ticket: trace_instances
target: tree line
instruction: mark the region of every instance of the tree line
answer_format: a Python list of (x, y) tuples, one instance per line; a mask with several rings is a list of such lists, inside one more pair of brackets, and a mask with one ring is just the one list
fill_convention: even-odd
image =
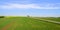
[(0, 16), (0, 18), (4, 18), (4, 16)]

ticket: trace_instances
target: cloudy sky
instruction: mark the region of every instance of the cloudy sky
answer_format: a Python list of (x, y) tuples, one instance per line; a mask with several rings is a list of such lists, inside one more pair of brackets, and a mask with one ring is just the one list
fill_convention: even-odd
[(0, 0), (0, 16), (4, 15), (5, 16), (24, 16), (28, 15), (33, 16), (45, 16), (43, 17), (48, 16), (60, 17), (60, 0)]

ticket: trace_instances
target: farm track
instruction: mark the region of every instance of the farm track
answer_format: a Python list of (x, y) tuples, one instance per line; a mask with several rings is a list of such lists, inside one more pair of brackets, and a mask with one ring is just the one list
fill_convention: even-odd
[(50, 22), (57, 24), (60, 24), (60, 22), (56, 21), (49, 20), (41, 19), (35, 18), (33, 19), (37, 19), (41, 21)]

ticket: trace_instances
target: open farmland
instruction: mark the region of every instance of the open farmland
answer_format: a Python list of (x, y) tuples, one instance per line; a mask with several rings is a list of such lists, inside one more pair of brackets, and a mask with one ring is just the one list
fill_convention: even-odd
[(6, 18), (7, 17), (4, 18), (0, 18), (0, 30), (60, 30), (60, 25), (58, 24), (50, 23), (50, 22), (38, 21), (41, 19), (36, 19), (28, 17), (12, 17), (8, 18), (10, 17)]

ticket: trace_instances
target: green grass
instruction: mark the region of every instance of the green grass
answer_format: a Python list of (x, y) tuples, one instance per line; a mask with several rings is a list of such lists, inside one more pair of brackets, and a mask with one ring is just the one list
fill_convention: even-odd
[(39, 21), (35, 19), (27, 17), (13, 17), (11, 18), (0, 18), (0, 30), (8, 24), (11, 23), (12, 25), (8, 28), (6, 29), (9, 30), (60, 30), (60, 25), (58, 24), (51, 23), (47, 22)]

